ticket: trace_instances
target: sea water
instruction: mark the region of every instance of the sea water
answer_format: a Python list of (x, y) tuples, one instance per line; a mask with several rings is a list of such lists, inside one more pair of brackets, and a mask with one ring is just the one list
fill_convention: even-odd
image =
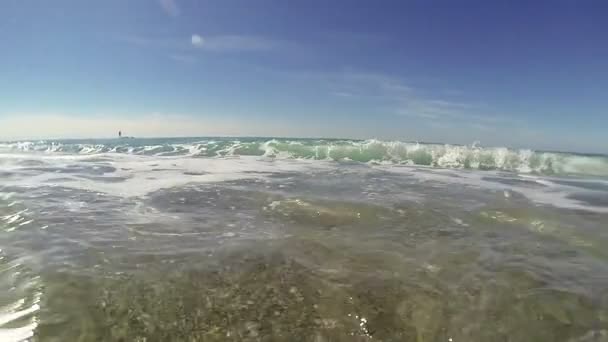
[(8, 142), (0, 144), (0, 341), (545, 341), (608, 341), (608, 160), (606, 156), (481, 147), (377, 141), (239, 138), (194, 138)]

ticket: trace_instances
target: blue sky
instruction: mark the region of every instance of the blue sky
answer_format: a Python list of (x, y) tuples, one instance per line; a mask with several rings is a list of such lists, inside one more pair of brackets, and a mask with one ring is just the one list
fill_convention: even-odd
[(470, 144), (479, 140), (483, 144), (608, 153), (608, 1), (394, 1), (146, 0), (55, 0), (1, 0), (0, 5), (0, 138), (113, 136), (119, 128), (131, 135), (227, 135), (322, 136), (433, 141)]

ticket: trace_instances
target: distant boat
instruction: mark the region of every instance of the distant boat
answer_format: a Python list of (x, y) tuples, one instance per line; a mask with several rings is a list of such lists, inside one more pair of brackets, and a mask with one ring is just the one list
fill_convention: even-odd
[(118, 138), (121, 139), (135, 139), (134, 137), (124, 136), (122, 136), (122, 131), (119, 131), (118, 134)]

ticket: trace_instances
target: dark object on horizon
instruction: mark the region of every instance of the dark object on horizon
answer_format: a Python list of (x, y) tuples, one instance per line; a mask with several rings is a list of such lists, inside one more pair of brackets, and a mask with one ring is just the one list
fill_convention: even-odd
[(121, 139), (135, 139), (134, 137), (130, 136), (124, 136), (122, 135), (122, 131), (119, 131), (118, 134), (118, 138)]

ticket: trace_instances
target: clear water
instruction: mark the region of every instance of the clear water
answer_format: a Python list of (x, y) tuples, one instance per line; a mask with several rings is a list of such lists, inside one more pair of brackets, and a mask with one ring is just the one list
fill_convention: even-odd
[(391, 142), (244, 139), (130, 140), (111, 141), (17, 142), (1, 144), (0, 161), (0, 341), (72, 341), (608, 341), (608, 180), (601, 174), (604, 157)]

